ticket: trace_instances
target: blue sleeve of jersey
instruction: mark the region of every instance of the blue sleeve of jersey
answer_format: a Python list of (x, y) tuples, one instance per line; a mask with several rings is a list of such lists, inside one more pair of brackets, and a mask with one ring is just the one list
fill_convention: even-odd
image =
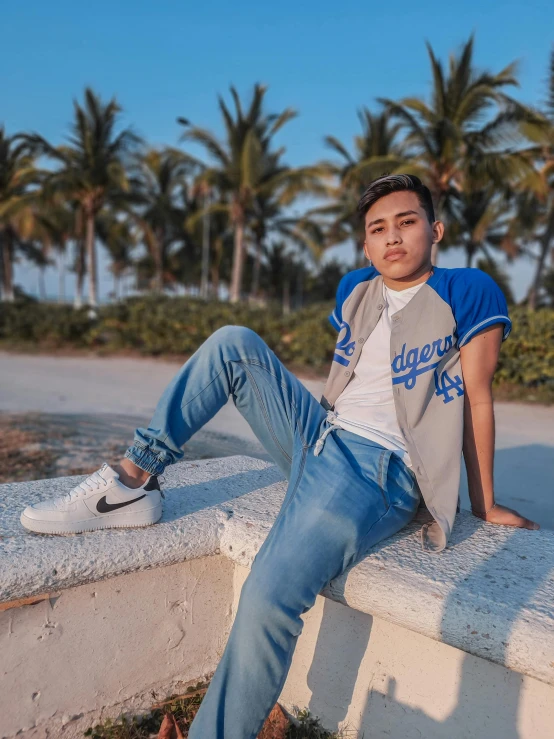
[(465, 345), (478, 333), (489, 326), (496, 324), (503, 324), (503, 340), (507, 339), (512, 327), (505, 298), (502, 292), (496, 283), (490, 276), (478, 269), (465, 269), (460, 271), (452, 292), (453, 311), (457, 326), (457, 343), (459, 348)]

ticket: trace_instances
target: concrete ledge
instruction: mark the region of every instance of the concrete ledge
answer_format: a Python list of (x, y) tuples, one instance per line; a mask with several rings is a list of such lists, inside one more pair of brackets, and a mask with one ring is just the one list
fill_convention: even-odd
[[(417, 538), (420, 522), (413, 523), (397, 535), (374, 547), (360, 563), (332, 582), (323, 595), (354, 608), (554, 686), (554, 533), (542, 530), (533, 532), (489, 525), (462, 511), (457, 518), (451, 547), (438, 555), (423, 553)], [(51, 537), (26, 533), (18, 521), (21, 508), (29, 502), (67, 491), (85, 476), (0, 485), (0, 603), (44, 594), (91, 582), (220, 553), (248, 568), (268, 533), (279, 510), (287, 485), (275, 465), (243, 456), (174, 465), (165, 472), (165, 512), (161, 523), (147, 529), (97, 532), (67, 537)]]

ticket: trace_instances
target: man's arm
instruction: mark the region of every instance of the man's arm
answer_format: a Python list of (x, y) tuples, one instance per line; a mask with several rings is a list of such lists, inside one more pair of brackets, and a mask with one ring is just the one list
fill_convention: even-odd
[(495, 429), (492, 390), (492, 382), (498, 359), (502, 340), (503, 326), (495, 323), (476, 335), (460, 349), (465, 392), (464, 405), (463, 453), (468, 477), (468, 488), (473, 514), (488, 522), (531, 529), (538, 529), (539, 525), (522, 516), (512, 509), (496, 504), (494, 498), (493, 465), (494, 459)]

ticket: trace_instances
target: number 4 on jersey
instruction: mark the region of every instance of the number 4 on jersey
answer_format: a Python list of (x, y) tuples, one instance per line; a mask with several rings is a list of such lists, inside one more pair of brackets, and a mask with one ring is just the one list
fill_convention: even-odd
[(462, 381), (458, 375), (455, 375), (453, 379), (448, 375), (447, 371), (445, 371), (439, 376), (438, 372), (435, 369), (434, 378), (437, 397), (443, 396), (444, 403), (447, 403), (453, 400), (455, 396), (449, 393), (456, 391), (458, 397), (463, 395), (464, 393)]

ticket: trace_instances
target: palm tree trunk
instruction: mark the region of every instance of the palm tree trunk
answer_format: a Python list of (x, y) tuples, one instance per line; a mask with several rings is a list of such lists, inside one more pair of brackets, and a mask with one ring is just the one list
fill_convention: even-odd
[(76, 275), (76, 288), (74, 302), (74, 308), (80, 308), (83, 304), (84, 279), (85, 273), (85, 247), (83, 238), (80, 238), (75, 241), (76, 257), (75, 261)]
[(251, 289), (251, 297), (256, 298), (259, 292), (260, 277), (261, 267), (261, 262), (262, 244), (260, 240), (256, 240), (255, 249), (255, 253), (253, 269)]
[(282, 305), (283, 315), (288, 315), (290, 312), (290, 282), (288, 277), (284, 280), (283, 289), (283, 303)]
[(159, 293), (163, 292), (163, 245), (165, 242), (165, 235), (159, 228), (156, 233), (154, 249), (154, 275), (153, 286), (154, 292)]
[(540, 252), (534, 279), (528, 294), (528, 306), (531, 310), (535, 310), (537, 305), (538, 295), (540, 289), (545, 263), (550, 247), (550, 243), (554, 235), (554, 206), (551, 210), (545, 231), (540, 241)]
[(203, 299), (208, 299), (209, 287), (208, 281), (209, 275), (209, 263), (210, 241), (210, 225), (209, 214), (207, 210), (209, 203), (209, 195), (206, 191), (204, 199), (204, 207), (205, 211), (203, 217), (202, 257), (200, 294)]
[(88, 291), (89, 295), (89, 304), (92, 308), (97, 306), (97, 267), (95, 243), (95, 224), (94, 213), (91, 209), (86, 216), (86, 250), (88, 265), (88, 269), (89, 287)]
[(211, 263), (210, 267), (211, 281), (211, 297), (217, 298), (219, 294), (219, 265)]
[(466, 266), (467, 268), (471, 268), (474, 254), (475, 253), (474, 249), (468, 246), (466, 248)]
[(295, 293), (296, 291), (295, 300), (295, 310), (299, 310), (302, 308), (303, 298), (303, 284), (304, 272), (303, 268), (299, 265), (296, 275), (296, 280)]
[(154, 292), (161, 293), (163, 289), (163, 270), (160, 252), (160, 248), (157, 248), (156, 251), (155, 267), (154, 282)]
[(217, 237), (213, 243), (213, 250), (212, 259), (210, 263), (211, 285), (211, 294), (215, 299), (219, 299), (220, 270), (223, 251), (223, 237)]
[(60, 250), (58, 254), (58, 303), (64, 303), (65, 301), (65, 250)]
[(0, 302), (4, 302), (4, 269), (3, 265), (4, 255), (4, 246), (3, 235), (0, 230)]
[(4, 231), (0, 243), (2, 266), (2, 300), (5, 302), (13, 302), (15, 299), (13, 284), (13, 247), (10, 233)]
[(244, 223), (242, 217), (236, 221), (234, 236), (234, 251), (233, 258), (232, 277), (230, 291), (230, 302), (235, 303), (240, 300), (241, 294), (242, 279), (244, 255)]

